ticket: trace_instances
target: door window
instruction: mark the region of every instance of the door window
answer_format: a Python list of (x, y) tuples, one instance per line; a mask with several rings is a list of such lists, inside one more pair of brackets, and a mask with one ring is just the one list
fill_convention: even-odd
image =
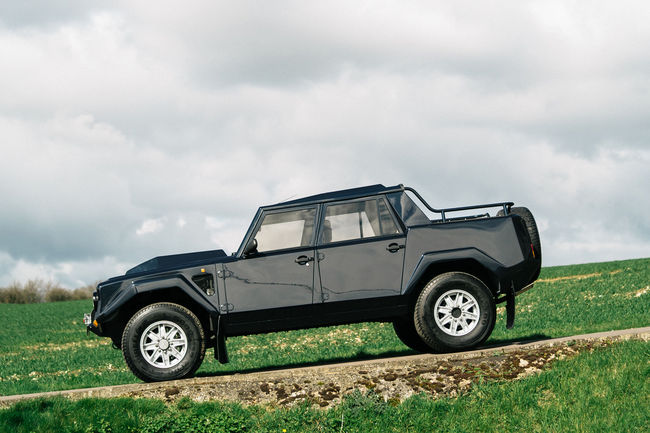
[(266, 214), (257, 232), (254, 237), (257, 241), (257, 251), (261, 252), (284, 249), (311, 246), (316, 212), (314, 208), (310, 209), (306, 209)]
[(341, 204), (327, 205), (321, 231), (320, 244), (334, 242), (390, 235), (402, 233), (400, 229), (394, 221), (383, 199), (376, 198), (372, 199)]

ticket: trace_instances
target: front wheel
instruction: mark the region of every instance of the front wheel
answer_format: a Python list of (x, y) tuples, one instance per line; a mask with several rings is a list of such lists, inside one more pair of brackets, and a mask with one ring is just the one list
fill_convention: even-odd
[(489, 337), (495, 325), (496, 313), (494, 297), (482, 281), (469, 274), (457, 272), (452, 272), (437, 276), (430, 281), (421, 292), (416, 303), (414, 314), (415, 329), (426, 344), (436, 351), (455, 351), (469, 349), (482, 343)]
[(160, 381), (173, 380), (192, 376), (201, 364), (205, 353), (205, 339), (203, 329), (199, 320), (190, 310), (180, 305), (169, 303), (157, 303), (145, 307), (139, 311), (130, 319), (123, 332), (121, 345), (124, 358), (131, 371), (139, 378), (145, 381)]

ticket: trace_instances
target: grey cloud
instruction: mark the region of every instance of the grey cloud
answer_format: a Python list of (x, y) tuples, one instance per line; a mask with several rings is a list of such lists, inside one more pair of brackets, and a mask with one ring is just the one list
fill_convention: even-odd
[(92, 12), (98, 9), (101, 6), (96, 2), (81, 0), (49, 0), (45, 2), (28, 0), (14, 2), (10, 1), (0, 3), (0, 24), (7, 27), (17, 29), (50, 27), (85, 19)]
[[(648, 203), (648, 128), (645, 114), (650, 110), (646, 75), (650, 35), (633, 12), (635, 3), (612, 9), (607, 5), (575, 7), (564, 2), (491, 6), (462, 3), (400, 2), (369, 6), (338, 4), (216, 2), (152, 8), (149, 2), (126, 2), (112, 11), (77, 9), (52, 13), (54, 26), (37, 16), (21, 19), (6, 15), (13, 25), (0, 26), (0, 56), (11, 60), (0, 73), (0, 132), (2, 136), (0, 168), (0, 282), (41, 271), (68, 284), (110, 276), (154, 255), (215, 248), (235, 250), (257, 206), (324, 191), (376, 183), (405, 183), (417, 188), (436, 207), (510, 199), (533, 210), (542, 228), (546, 265), (636, 256), (650, 250), (650, 222), (644, 203)], [(27, 21), (34, 23), (29, 31), (13, 31)]]
[[(82, 116), (82, 118), (58, 118), (46, 123), (0, 121), (6, 139), (13, 144), (3, 145), (5, 157), (0, 164), (3, 181), (0, 186), (4, 208), (11, 210), (0, 215), (0, 246), (15, 258), (34, 261), (51, 260), (80, 260), (84, 258), (99, 258), (108, 254), (133, 259), (157, 248), (168, 252), (178, 252), (178, 248), (208, 248), (214, 246), (206, 229), (203, 215), (223, 206), (221, 199), (236, 201), (235, 195), (242, 192), (242, 183), (224, 193), (213, 185), (224, 185), (219, 180), (209, 184), (209, 176), (223, 176), (217, 163), (213, 173), (208, 166), (203, 177), (197, 174), (205, 157), (179, 158), (152, 149), (133, 147), (130, 142), (110, 126)], [(175, 221), (182, 218), (186, 223), (184, 227), (171, 224), (158, 234), (152, 248), (151, 236), (137, 236), (137, 230), (145, 220), (162, 216)], [(221, 214), (227, 218), (238, 206), (226, 206)]]
[[(464, 14), (466, 20), (457, 19), (464, 11), (423, 2), (400, 3), (399, 7), (370, 9), (360, 5), (310, 5), (300, 2), (287, 2), (282, 4), (241, 2), (236, 4), (217, 2), (211, 4), (185, 8), (181, 11), (159, 10), (152, 14), (146, 8), (135, 8), (132, 19), (144, 28), (152, 29), (157, 26), (174, 29), (177, 37), (174, 41), (164, 40), (164, 45), (148, 45), (151, 50), (166, 50), (188, 65), (187, 73), (196, 74), (207, 87), (242, 84), (294, 87), (335, 77), (346, 67), (402, 72), (406, 71), (433, 70), (482, 74), (488, 69), (503, 71), (503, 62), (517, 57), (512, 55), (513, 49), (522, 50), (525, 46), (515, 38), (495, 37), (495, 33), (480, 14)], [(524, 32), (526, 15), (517, 10), (518, 19), (507, 21), (505, 17), (498, 20), (516, 33)], [(512, 70), (517, 66), (510, 62), (508, 69)], [(343, 8), (349, 13), (340, 13)]]

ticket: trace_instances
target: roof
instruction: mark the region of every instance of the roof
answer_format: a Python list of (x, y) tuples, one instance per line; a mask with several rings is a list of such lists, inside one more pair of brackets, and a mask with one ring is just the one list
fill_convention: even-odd
[(388, 187), (380, 184), (373, 185), (355, 188), (323, 193), (302, 198), (278, 203), (276, 204), (263, 207), (277, 207), (281, 206), (318, 203), (339, 200), (351, 199), (380, 194), (399, 191), (403, 191), (403, 185), (399, 185)]

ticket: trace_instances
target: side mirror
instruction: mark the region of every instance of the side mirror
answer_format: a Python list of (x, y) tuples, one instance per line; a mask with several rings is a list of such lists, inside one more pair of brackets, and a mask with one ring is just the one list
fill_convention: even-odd
[(256, 239), (254, 238), (244, 249), (242, 254), (244, 258), (245, 257), (246, 257), (257, 252), (257, 248), (258, 244)]

